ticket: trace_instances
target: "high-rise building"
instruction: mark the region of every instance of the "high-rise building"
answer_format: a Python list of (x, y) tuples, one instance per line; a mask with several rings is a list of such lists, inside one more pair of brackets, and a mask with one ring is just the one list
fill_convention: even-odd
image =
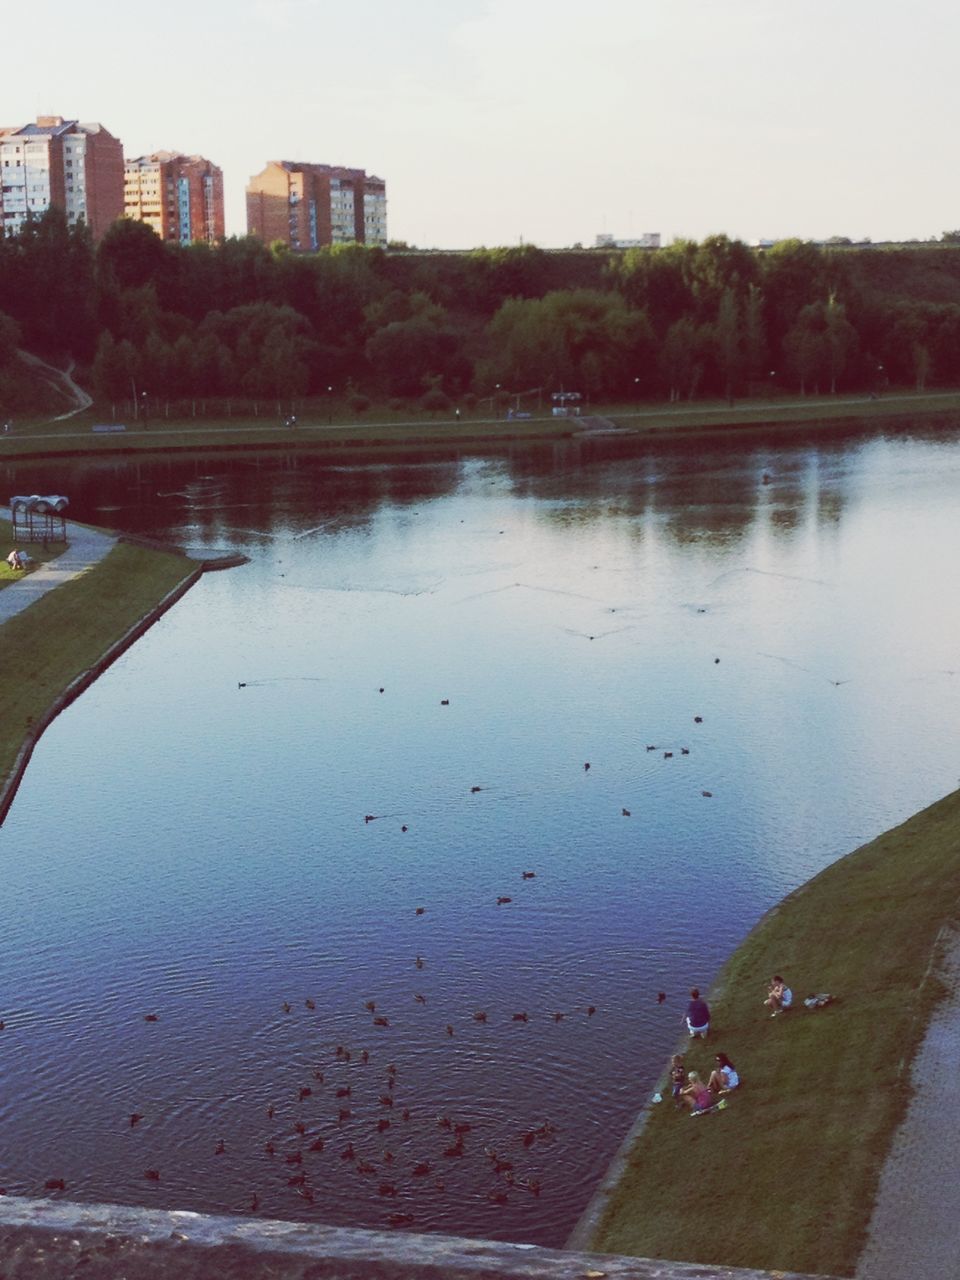
[(327, 165), (272, 160), (261, 173), (251, 178), (246, 190), (248, 233), (268, 243), (281, 241), (297, 252), (310, 252), (331, 244), (355, 242), (384, 247), (387, 242), (385, 181), (359, 170)]
[(224, 238), (224, 206), (222, 170), (202, 157), (162, 151), (151, 155), (125, 160), (124, 210), (125, 216), (149, 224), (161, 239), (186, 244), (194, 241), (219, 242)]
[(0, 224), (6, 233), (16, 233), (30, 214), (39, 216), (52, 206), (63, 208), (70, 226), (82, 219), (88, 225), (95, 240), (99, 240), (111, 224), (123, 214), (123, 158), (121, 142), (99, 124), (86, 124), (56, 116), (39, 116), (36, 123), (0, 129)]

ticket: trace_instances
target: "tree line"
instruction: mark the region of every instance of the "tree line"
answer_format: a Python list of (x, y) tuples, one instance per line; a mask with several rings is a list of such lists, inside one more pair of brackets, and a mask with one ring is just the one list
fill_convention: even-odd
[(788, 239), (760, 252), (722, 234), (657, 250), (545, 252), (534, 247), (482, 249), (463, 254), (400, 253), (346, 244), (303, 256), (248, 238), (231, 238), (218, 246), (165, 244), (144, 224), (121, 219), (95, 247), (84, 225), (70, 227), (56, 208), (0, 240), (0, 407), (20, 395), (16, 346), (78, 362), (79, 374), (100, 401), (123, 400), (141, 389), (157, 396), (286, 398), (328, 394), (351, 395), (359, 408), (372, 397), (433, 406), (532, 391), (576, 390), (595, 401), (765, 395), (775, 388), (807, 393), (960, 383), (960, 252), (950, 244), (895, 250), (857, 251)]

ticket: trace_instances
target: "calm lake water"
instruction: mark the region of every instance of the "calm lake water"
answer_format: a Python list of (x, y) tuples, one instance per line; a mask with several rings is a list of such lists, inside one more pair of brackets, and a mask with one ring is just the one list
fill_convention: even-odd
[[(62, 1176), (72, 1197), (211, 1211), (245, 1211), (338, 1224), (384, 1226), (393, 1214), (415, 1228), (558, 1245), (566, 1238), (677, 1039), (687, 987), (705, 985), (767, 907), (825, 865), (957, 786), (960, 675), (956, 579), (960, 442), (945, 433), (669, 452), (601, 440), (423, 460), (218, 457), (158, 464), (79, 463), (5, 469), (7, 492), (67, 491), (75, 518), (251, 556), (249, 566), (206, 577), (45, 734), (1, 833), (0, 1018), (0, 1186), (30, 1196)], [(818, 982), (814, 956), (809, 973), (791, 975), (800, 992)], [(460, 1145), (448, 1125), (470, 1125)]]

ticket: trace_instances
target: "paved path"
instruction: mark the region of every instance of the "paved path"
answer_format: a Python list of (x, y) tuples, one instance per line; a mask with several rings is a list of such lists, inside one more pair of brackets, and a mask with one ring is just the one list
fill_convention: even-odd
[[(17, 581), (0, 590), (0, 624), (24, 610), (49, 591), (86, 571), (105, 557), (117, 541), (115, 537), (68, 522), (66, 527), (69, 545), (66, 551), (55, 559), (25, 574)], [(0, 517), (9, 520), (12, 516), (7, 508), (0, 507)], [(10, 548), (0, 548), (0, 552), (5, 556)], [(29, 553), (29, 545), (23, 548)]]
[(915, 1091), (906, 1116), (894, 1139), (882, 1176), (866, 1245), (856, 1272), (857, 1280), (891, 1280), (896, 1277), (908, 1277), (912, 1280), (956, 1280), (960, 1275), (960, 1143), (957, 1136), (960, 1111), (960, 926), (956, 926), (945, 938), (945, 954), (938, 971), (949, 992), (935, 1012), (911, 1071)]

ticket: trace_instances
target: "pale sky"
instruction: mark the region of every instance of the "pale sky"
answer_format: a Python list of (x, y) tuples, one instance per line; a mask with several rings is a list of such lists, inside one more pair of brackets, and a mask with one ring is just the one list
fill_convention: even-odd
[(665, 240), (724, 232), (737, 238), (928, 238), (960, 226), (960, 174), (954, 142), (960, 111), (960, 8), (949, 0), (804, 0), (317, 0), (168, 0), (159, 7), (114, 0), (46, 0), (34, 17), (5, 15), (0, 124), (23, 124), (40, 113), (100, 122), (122, 140), (128, 157), (164, 148), (202, 154), (224, 169), (228, 234), (245, 234), (245, 183), (272, 158), (364, 167), (387, 182), (389, 236), (425, 247), (591, 244), (599, 231), (626, 238), (659, 231)]

